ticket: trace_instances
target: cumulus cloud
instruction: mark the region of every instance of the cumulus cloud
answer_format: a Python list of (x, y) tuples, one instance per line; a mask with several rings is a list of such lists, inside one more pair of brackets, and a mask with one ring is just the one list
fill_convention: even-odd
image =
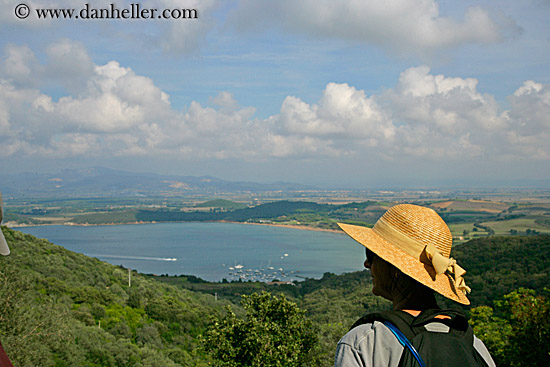
[[(269, 119), (274, 135), (270, 137), (271, 142), (275, 142), (280, 146), (272, 149), (277, 156), (308, 155), (336, 156), (351, 154), (358, 145), (377, 146), (390, 144), (394, 140), (395, 128), (382, 109), (373, 99), (366, 96), (364, 92), (346, 84), (328, 83), (318, 104), (309, 105), (296, 97), (289, 96), (284, 100), (279, 114)], [(300, 147), (300, 149), (292, 148), (292, 146)]]
[(40, 67), (38, 62), (32, 50), (27, 46), (20, 46), (11, 44), (6, 47), (5, 52), (6, 56), (0, 70), (0, 75), (4, 76), (8, 79), (15, 85), (20, 86), (36, 85), (37, 73), (39, 73)]
[[(0, 70), (13, 72), (11, 79), (0, 73), (0, 138), (5, 156), (75, 157), (152, 156), (194, 160), (203, 158), (253, 160), (286, 159), (321, 159), (325, 157), (354, 157), (368, 156), (372, 159), (391, 160), (406, 157), (432, 161), (482, 157), (487, 160), (534, 159), (550, 160), (550, 149), (547, 143), (550, 138), (550, 86), (533, 81), (526, 81), (509, 98), (510, 109), (504, 110), (491, 95), (479, 93), (477, 79), (433, 74), (427, 66), (413, 67), (403, 71), (393, 87), (379, 94), (368, 96), (364, 91), (346, 83), (327, 83), (317, 103), (307, 103), (298, 96), (289, 96), (284, 99), (278, 113), (265, 119), (256, 118), (254, 107), (242, 107), (230, 92), (225, 91), (210, 99), (211, 106), (204, 106), (194, 100), (184, 110), (177, 110), (171, 105), (169, 96), (149, 78), (137, 74), (114, 60), (98, 66), (79, 45), (61, 41), (45, 50), (66, 50), (67, 59), (78, 65), (66, 64), (67, 70), (81, 71), (85, 78), (80, 81), (79, 92), (56, 98), (41, 91), (39, 87), (25, 82), (30, 74), (57, 67), (58, 59), (48, 51), (43, 65), (27, 47), (8, 46), (0, 63)], [(59, 84), (65, 83), (64, 76), (52, 74), (51, 78)], [(13, 64), (24, 55), (28, 63), (18, 66)]]
[(376, 98), (383, 100), (391, 110), (392, 121), (401, 122), (398, 134), (401, 146), (406, 148), (407, 153), (419, 156), (427, 155), (431, 150), (434, 157), (444, 158), (465, 156), (478, 156), (483, 152), (487, 152), (492, 143), (497, 143), (496, 139), (502, 138), (502, 133), (506, 131), (508, 122), (504, 117), (493, 97), (489, 95), (483, 95), (477, 91), (478, 80), (470, 78), (456, 78), (430, 74), (428, 67), (423, 66), (408, 69), (402, 73), (396, 87)]
[(550, 159), (550, 150), (548, 142), (550, 141), (550, 85), (545, 85), (532, 81), (526, 81), (509, 99), (511, 106), (511, 110), (506, 112), (506, 116), (510, 122), (511, 127), (507, 133), (507, 140), (512, 150), (522, 156), (531, 156), (535, 158), (546, 159)]
[(65, 86), (70, 91), (74, 93), (78, 93), (85, 87), (88, 80), (93, 73), (94, 65), (83, 44), (67, 39), (63, 39), (46, 47), (46, 54), (48, 57), (48, 63), (43, 69), (36, 72), (38, 77), (43, 77), (52, 78)]
[(50, 80), (56, 84), (61, 84), (71, 92), (77, 94), (85, 87), (93, 71), (94, 65), (85, 48), (81, 43), (67, 39), (62, 39), (47, 46), (45, 52), (48, 58), (48, 62), (44, 64), (40, 64), (34, 53), (28, 46), (10, 44), (5, 47), (5, 56), (0, 64), (0, 77), (11, 82), (14, 85), (18, 87), (37, 87), (40, 83), (46, 79)]
[(315, 37), (328, 38), (339, 38), (361, 43), (375, 44), (396, 51), (425, 51), (456, 46), (467, 43), (484, 43), (493, 42), (499, 39), (502, 31), (485, 10), (478, 7), (469, 8), (465, 11), (464, 18), (459, 20), (440, 15), (437, 2), (433, 0), (421, 0), (358, 1), (354, 0), (339, 1), (321, 0), (307, 0), (298, 2), (290, 0), (275, 1), (263, 0), (241, 0), (233, 16), (233, 23), (241, 30), (262, 29), (266, 26), (279, 27), (288, 32), (307, 34)]

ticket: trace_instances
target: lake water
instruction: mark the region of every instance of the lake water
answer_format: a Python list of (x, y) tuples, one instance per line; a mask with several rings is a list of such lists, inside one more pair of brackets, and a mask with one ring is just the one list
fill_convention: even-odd
[(42, 226), (16, 228), (22, 232), (46, 239), (67, 249), (145, 273), (177, 275), (181, 274), (194, 275), (209, 281), (219, 281), (223, 279), (264, 280), (295, 280), (303, 278), (320, 278), (324, 272), (342, 273), (361, 270), (364, 259), (364, 248), (345, 234), (269, 226), (228, 223), (160, 223), (152, 224), (106, 226)]

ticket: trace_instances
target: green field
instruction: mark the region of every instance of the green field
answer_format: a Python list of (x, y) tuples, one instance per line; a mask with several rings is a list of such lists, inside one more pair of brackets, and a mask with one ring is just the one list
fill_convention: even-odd
[(542, 225), (536, 222), (536, 218), (519, 218), (502, 221), (495, 221), (483, 222), (483, 224), (489, 227), (494, 230), (496, 235), (506, 235), (510, 234), (510, 230), (516, 230), (519, 232), (525, 232), (530, 229), (530, 230), (534, 230), (543, 234), (550, 234), (550, 227)]

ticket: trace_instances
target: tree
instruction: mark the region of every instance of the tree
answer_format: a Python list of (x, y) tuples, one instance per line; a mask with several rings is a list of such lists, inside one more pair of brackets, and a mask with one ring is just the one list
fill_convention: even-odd
[(469, 322), (473, 329), (476, 336), (482, 340), (490, 352), (497, 366), (505, 366), (509, 365), (509, 356), (508, 352), (510, 348), (509, 339), (512, 333), (512, 328), (508, 320), (494, 316), (494, 310), (488, 306), (480, 306), (470, 310), (470, 318)]
[(317, 333), (313, 328), (312, 323), (305, 315), (305, 311), (299, 309), (296, 304), (287, 300), (284, 295), (278, 297), (266, 292), (254, 293), (249, 296), (243, 296), (241, 302), (247, 314), (244, 319), (238, 318), (231, 308), (227, 306), (227, 314), (220, 319), (213, 320), (202, 339), (203, 348), (214, 358), (218, 366), (275, 366), (280, 367), (311, 366), (319, 364), (313, 352), (317, 342)]
[(526, 366), (547, 367), (550, 360), (550, 299), (548, 289), (545, 289), (547, 295), (536, 295), (535, 290), (520, 289), (505, 296), (507, 309), (510, 311), (510, 320), (513, 330), (510, 340), (511, 347), (510, 352), (512, 362), (512, 366)]
[(503, 300), (495, 302), (496, 308), (495, 313), (499, 313), (501, 317), (493, 315), (493, 309), (487, 306), (481, 306), (471, 310), (470, 321), (475, 333), (486, 345), (498, 366), (520, 367), (525, 366), (546, 367), (550, 358), (550, 303), (549, 290), (545, 289), (542, 295), (537, 295), (534, 290), (521, 288), (506, 295)]

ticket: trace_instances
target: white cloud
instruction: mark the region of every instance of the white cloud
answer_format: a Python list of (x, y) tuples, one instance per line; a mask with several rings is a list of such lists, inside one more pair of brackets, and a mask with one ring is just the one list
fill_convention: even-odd
[(511, 110), (505, 113), (510, 122), (511, 128), (507, 133), (508, 143), (515, 153), (521, 156), (530, 156), (541, 159), (550, 159), (550, 85), (545, 85), (531, 81), (526, 81), (509, 99), (511, 106)]
[(241, 0), (233, 15), (233, 22), (240, 29), (257, 31), (269, 26), (279, 27), (290, 32), (301, 33), (323, 38), (339, 38), (361, 43), (375, 44), (396, 51), (419, 52), (456, 46), (467, 43), (485, 43), (498, 41), (501, 31), (485, 10), (478, 7), (466, 9), (463, 21), (440, 15), (438, 4), (433, 0), (399, 0), (367, 1), (351, 0), (341, 1), (319, 0), (307, 0), (298, 2), (290, 0), (273, 1), (265, 0)]
[(220, 107), (220, 108), (228, 110), (232, 110), (237, 108), (238, 104), (238, 102), (236, 101), (231, 93), (224, 91), (219, 93), (216, 97), (210, 97), (209, 100), (210, 103)]
[(94, 71), (94, 65), (83, 44), (67, 39), (62, 39), (50, 45), (46, 49), (46, 54), (48, 57), (48, 63), (43, 69), (35, 71), (38, 77), (46, 77), (60, 83), (73, 93), (79, 93), (86, 87), (86, 83), (92, 75)]
[[(223, 92), (211, 98), (212, 107), (204, 106), (195, 101), (182, 111), (174, 109), (168, 96), (149, 78), (140, 75), (114, 61), (101, 65), (86, 66), (80, 92), (56, 99), (36, 88), (2, 76), (0, 80), (0, 138), (5, 156), (76, 157), (153, 156), (195, 160), (204, 158), (252, 160), (285, 159), (304, 159), (315, 160), (331, 157), (351, 156), (385, 160), (409, 157), (430, 161), (449, 160), (456, 162), (469, 157), (481, 157), (485, 160), (550, 159), (550, 119), (550, 86), (528, 80), (509, 97), (510, 109), (505, 112), (491, 95), (479, 93), (477, 79), (434, 75), (424, 66), (410, 68), (402, 72), (394, 88), (369, 97), (364, 91), (345, 83), (328, 83), (318, 101), (310, 104), (295, 96), (285, 98), (278, 113), (266, 119), (255, 118), (255, 107), (242, 107), (230, 92)], [(57, 67), (58, 59), (51, 54), (44, 64), (39, 64), (31, 49), (11, 45), (5, 51), (3, 70), (13, 67), (12, 61), (23, 54), (31, 61), (14, 74), (21, 81), (38, 69)], [(91, 59), (79, 45), (63, 41), (47, 48), (67, 50), (67, 69), (75, 71)]]
[(14, 84), (20, 86), (25, 86), (36, 85), (37, 74), (41, 74), (39, 63), (31, 49), (27, 46), (21, 46), (10, 44), (5, 49), (6, 56), (4, 61), (0, 67), (0, 75), (1, 75), (8, 79)]
[(86, 90), (78, 96), (69, 96), (60, 98), (58, 102), (53, 102), (43, 109), (52, 111), (62, 120), (64, 124), (73, 126), (85, 131), (109, 133), (125, 131), (136, 128), (143, 124), (153, 123), (158, 118), (163, 118), (170, 107), (168, 95), (155, 86), (149, 78), (136, 75), (131, 69), (122, 67), (116, 62), (112, 61), (103, 66), (94, 66), (92, 75), (88, 78)]
[[(318, 105), (309, 106), (296, 97), (287, 97), (283, 103), (281, 110), (280, 119), (286, 133), (293, 134), (305, 134), (315, 136), (340, 135), (350, 137), (370, 136), (375, 133), (371, 130), (382, 128), (391, 129), (381, 110), (373, 100), (366, 97), (363, 91), (359, 91), (347, 84), (329, 83), (326, 88)], [(393, 134), (388, 130), (389, 135)]]
[(400, 125), (398, 135), (399, 144), (409, 154), (440, 159), (467, 157), (477, 157), (487, 154), (494, 157), (498, 156), (500, 150), (504, 148), (499, 142), (508, 127), (508, 122), (492, 96), (480, 94), (477, 90), (478, 81), (474, 79), (450, 78), (443, 75), (431, 75), (428, 68), (423, 66), (408, 69), (402, 73), (395, 89), (389, 90), (376, 99), (384, 100), (391, 111), (391, 120)]
[(65, 134), (55, 135), (51, 137), (51, 144), (48, 148), (48, 155), (54, 158), (68, 156), (78, 156), (91, 154), (96, 156), (100, 151), (100, 146), (98, 136), (92, 134), (70, 133)]
[(37, 87), (46, 80), (51, 81), (56, 84), (60, 84), (66, 88), (70, 93), (80, 93), (86, 86), (86, 84), (93, 72), (94, 65), (85, 48), (81, 43), (67, 39), (62, 39), (47, 46), (45, 52), (48, 58), (48, 62), (43, 64), (40, 63), (31, 49), (27, 46), (23, 46), (10, 44), (5, 47), (5, 56), (0, 64), (0, 77), (9, 81), (14, 85), (18, 87)]
[(497, 130), (503, 127), (504, 122), (498, 114), (498, 107), (492, 96), (480, 94), (477, 90), (478, 80), (471, 78), (450, 78), (443, 75), (433, 75), (429, 73), (429, 68), (424, 66), (407, 69), (402, 73), (395, 89), (387, 92), (382, 96), (391, 102), (395, 118), (406, 121), (413, 126), (417, 124), (428, 125), (437, 130), (444, 130), (450, 133), (458, 133), (472, 131), (472, 129)]

